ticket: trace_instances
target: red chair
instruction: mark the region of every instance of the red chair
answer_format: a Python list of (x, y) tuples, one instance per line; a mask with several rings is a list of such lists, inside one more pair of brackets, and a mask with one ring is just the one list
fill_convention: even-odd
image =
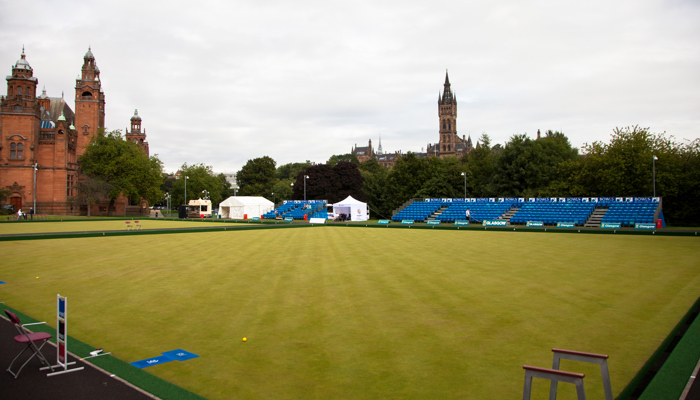
[[(32, 358), (36, 356), (40, 359), (41, 363), (47, 365), (53, 372), (53, 368), (40, 351), (43, 347), (52, 336), (50, 334), (43, 332), (39, 332), (33, 333), (26, 329), (21, 323), (17, 315), (8, 310), (4, 310), (7, 315), (18, 331), (19, 335), (15, 336), (14, 340), (19, 343), (26, 344), (26, 346), (13, 360), (7, 370), (9, 372), (17, 379), (21, 371)], [(16, 373), (11, 370), (14, 363), (27, 349), (31, 349), (33, 353), (22, 365)], [(42, 342), (41, 346), (37, 347), (36, 342)]]

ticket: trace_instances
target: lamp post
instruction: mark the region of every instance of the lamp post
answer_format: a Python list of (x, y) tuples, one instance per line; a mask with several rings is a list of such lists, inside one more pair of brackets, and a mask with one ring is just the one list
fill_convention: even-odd
[(171, 211), (170, 202), (170, 196), (169, 192), (167, 193), (166, 193), (164, 197), (166, 201), (167, 211), (168, 209), (168, 212), (169, 216)]
[(207, 200), (209, 199), (209, 192), (207, 190), (203, 190), (202, 193), (203, 195), (204, 193), (204, 199)]
[(273, 195), (273, 206), (276, 202), (276, 197), (274, 192), (270, 193)]
[(189, 177), (185, 176), (185, 186), (184, 195), (185, 205), (187, 205), (187, 182), (188, 178)]
[(304, 175), (304, 201), (306, 201), (306, 179), (310, 178), (309, 177), (308, 175)]
[(461, 175), (464, 176), (464, 196), (466, 202), (466, 173), (464, 172), (462, 172)]
[(658, 157), (654, 155), (653, 155), (652, 159), (653, 167), (653, 197), (656, 197), (655, 182), (655, 161), (658, 160)]

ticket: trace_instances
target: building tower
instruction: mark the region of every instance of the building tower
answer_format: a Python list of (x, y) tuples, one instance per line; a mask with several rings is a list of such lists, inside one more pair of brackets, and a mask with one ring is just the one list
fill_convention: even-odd
[(457, 100), (451, 89), (447, 71), (442, 95), (439, 94), (438, 104), (439, 106), (439, 144), (438, 153), (440, 156), (449, 155), (453, 155), (456, 151), (455, 147), (458, 140), (456, 124), (457, 112)]
[(149, 155), (149, 148), (148, 144), (146, 140), (146, 136), (145, 129), (141, 132), (141, 126), (142, 118), (138, 115), (138, 111), (136, 109), (134, 113), (130, 120), (131, 122), (131, 130), (127, 129), (126, 132), (126, 139), (135, 143), (143, 150), (146, 155)]
[(9, 202), (17, 209), (31, 202), (33, 198), (33, 165), (36, 159), (35, 150), (38, 142), (40, 114), (36, 91), (38, 80), (33, 75), (33, 70), (26, 59), (24, 47), (20, 58), (12, 68), (12, 74), (6, 78), (7, 82), (7, 95), (0, 99), (0, 171), (0, 187), (10, 190)]
[(104, 128), (105, 114), (105, 95), (101, 88), (100, 71), (96, 63), (90, 47), (84, 57), (84, 62), (82, 67), (81, 74), (76, 80), (75, 111), (75, 126), (78, 132), (77, 156), (83, 155), (84, 147), (89, 144), (91, 139), (97, 134), (100, 128)]

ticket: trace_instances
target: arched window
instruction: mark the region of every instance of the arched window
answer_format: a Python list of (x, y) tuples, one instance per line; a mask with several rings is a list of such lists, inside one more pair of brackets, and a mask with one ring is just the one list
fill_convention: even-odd
[(14, 91), (14, 88), (11, 86), (9, 86), (8, 91), (8, 96), (12, 96)]
[(27, 87), (26, 90), (26, 95), (29, 97), (31, 97), (32, 92), (30, 87)]
[(23, 145), (20, 143), (18, 143), (17, 146), (17, 157), (18, 159), (22, 159), (23, 157)]
[(444, 119), (442, 125), (443, 130), (447, 129), (446, 128), (446, 122)]
[(451, 151), (451, 145), (448, 145), (447, 148), (448, 151)]
[(447, 125), (448, 123), (448, 130), (449, 130), (453, 129), (451, 127), (451, 121), (448, 120)]
[(21, 86), (18, 86), (17, 89), (17, 94), (20, 95), (22, 94), (22, 90)]

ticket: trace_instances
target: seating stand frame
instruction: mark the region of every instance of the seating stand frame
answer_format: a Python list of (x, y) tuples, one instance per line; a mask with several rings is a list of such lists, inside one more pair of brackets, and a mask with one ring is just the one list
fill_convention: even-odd
[[(553, 348), (553, 362), (552, 369), (559, 370), (560, 360), (563, 359), (592, 363), (600, 365), (601, 373), (606, 400), (613, 400), (613, 397), (607, 362), (608, 356), (606, 355)], [(557, 385), (557, 381), (552, 380), (550, 388), (550, 400), (556, 400)]]
[[(554, 383), (563, 382), (575, 384), (577, 393), (577, 400), (586, 400), (584, 385), (583, 380), (585, 376), (584, 374), (537, 367), (525, 365), (522, 369), (525, 369), (525, 378), (523, 394), (523, 400), (530, 400), (531, 396), (532, 380), (533, 377), (551, 380)], [(556, 399), (556, 391), (554, 395)]]

